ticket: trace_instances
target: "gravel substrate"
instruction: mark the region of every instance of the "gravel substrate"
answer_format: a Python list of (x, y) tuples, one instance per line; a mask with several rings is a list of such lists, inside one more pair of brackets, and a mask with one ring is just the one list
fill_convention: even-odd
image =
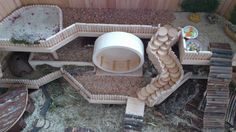
[(98, 23), (119, 24), (131, 24), (152, 25), (158, 25), (159, 23), (164, 24), (166, 24), (171, 22), (176, 18), (173, 14), (173, 12), (167, 11), (146, 10), (136, 10), (106, 9), (84, 9), (66, 8), (62, 8), (64, 20), (64, 27), (66, 27), (72, 24), (77, 22), (86, 23)]
[(0, 39), (9, 39), (14, 38), (18, 40), (25, 40), (31, 43), (32, 43), (39, 40), (43, 40), (53, 35), (59, 31), (60, 29), (60, 11), (59, 9), (55, 7), (43, 6), (36, 6), (32, 7), (24, 7), (24, 9), (22, 12), (10, 15), (6, 20), (5, 22), (1, 23), (0, 24), (0, 30), (1, 34), (0, 35)]
[[(57, 61), (74, 61), (91, 62), (92, 60), (93, 46), (92, 46), (95, 40), (94, 38), (79, 38), (77, 39), (76, 39), (65, 46), (56, 51), (58, 52), (57, 53), (59, 58)], [(49, 61), (55, 61), (52, 56), (51, 54), (45, 53), (35, 53), (33, 57), (33, 60), (39, 60), (44, 61), (42, 60)]]
[(136, 92), (143, 87), (144, 87), (151, 81), (142, 77), (128, 77), (110, 76), (103, 76), (89, 75), (83, 76), (76, 76), (76, 79), (87, 89), (94, 94), (103, 94), (122, 95), (136, 97)]

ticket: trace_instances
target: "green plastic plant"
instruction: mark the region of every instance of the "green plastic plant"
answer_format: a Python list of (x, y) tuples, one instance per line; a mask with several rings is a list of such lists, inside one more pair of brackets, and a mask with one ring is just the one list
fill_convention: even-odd
[(10, 41), (15, 44), (29, 44), (31, 43), (26, 40), (20, 39), (22, 40), (19, 39), (11, 38)]
[(12, 37), (10, 40), (12, 43), (17, 44), (27, 44), (25, 45), (34, 44), (40, 44), (40, 42), (38, 41), (34, 41), (33, 43), (28, 41), (24, 39), (16, 39)]
[(219, 4), (219, 0), (183, 0), (182, 4), (181, 5), (181, 6), (183, 10), (183, 11), (190, 12), (213, 12), (218, 8)]
[(230, 21), (232, 24), (236, 24), (236, 6), (235, 6), (231, 14)]

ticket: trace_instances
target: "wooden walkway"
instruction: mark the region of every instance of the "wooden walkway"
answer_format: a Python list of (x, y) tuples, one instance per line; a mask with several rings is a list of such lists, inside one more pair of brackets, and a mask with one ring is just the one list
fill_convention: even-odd
[(224, 131), (225, 127), (225, 119), (229, 98), (229, 89), (228, 87), (232, 77), (232, 58), (233, 54), (231, 50), (231, 48), (229, 44), (221, 43), (211, 43), (210, 46), (210, 50), (211, 48), (213, 54), (210, 61), (210, 70), (208, 78), (207, 92), (206, 99), (206, 105), (204, 113), (203, 126), (204, 131)]

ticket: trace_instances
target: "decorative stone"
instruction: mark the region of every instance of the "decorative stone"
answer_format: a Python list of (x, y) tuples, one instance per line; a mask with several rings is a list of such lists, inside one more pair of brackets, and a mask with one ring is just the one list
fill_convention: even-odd
[(179, 78), (171, 78), (172, 81), (176, 83), (177, 82)]
[(158, 36), (158, 40), (163, 43), (167, 41), (168, 40), (168, 36)]
[(144, 87), (143, 89), (142, 87), (140, 94), (141, 92), (141, 94), (143, 97), (147, 97), (149, 94)]
[(158, 31), (158, 35), (162, 37), (167, 35), (168, 31), (166, 27), (161, 27)]
[(168, 30), (172, 28), (172, 26), (168, 24), (167, 24), (162, 27), (164, 27)]
[(177, 73), (170, 73), (171, 78), (178, 78), (180, 76), (180, 72), (175, 72)]
[(153, 85), (149, 84), (148, 84), (145, 89), (146, 89), (146, 91), (150, 94), (152, 94), (155, 90), (156, 92), (156, 89)]
[(168, 52), (167, 51), (159, 50), (156, 52), (161, 56), (167, 55)]
[(168, 55), (164, 56), (159, 59), (164, 61), (165, 60), (173, 59)]
[(160, 88), (164, 85), (161, 85), (158, 81), (157, 79), (153, 84), (155, 87)]
[(163, 44), (160, 48), (161, 50), (165, 50), (164, 51), (169, 49), (169, 47), (167, 45)]
[(151, 50), (156, 50), (160, 47), (158, 46), (153, 43), (149, 42), (148, 47), (150, 47)]
[(141, 95), (141, 92), (138, 92), (137, 95), (140, 100), (146, 100), (147, 97)]
[(168, 84), (164, 86), (164, 88), (165, 90), (170, 89), (171, 85)]
[(159, 84), (163, 85), (163, 86), (167, 84), (168, 82), (161, 79), (158, 80)]
[(165, 77), (167, 78), (162, 78), (162, 80), (167, 82), (170, 81), (170, 77)]
[(173, 45), (173, 42), (171, 41), (166, 41), (165, 44), (170, 47), (171, 46)]
[(168, 78), (169, 76), (169, 72), (164, 72), (166, 73), (163, 73), (159, 76), (162, 78)]
[(171, 86), (175, 84), (176, 83), (171, 80), (169, 82), (170, 87)]
[(159, 41), (157, 39), (153, 41), (153, 45), (157, 46), (158, 47), (162, 46), (163, 44), (163, 42)]
[(161, 94), (160, 90), (158, 91), (156, 91), (156, 95), (158, 98)]
[(179, 68), (177, 67), (173, 67), (175, 68), (170, 68), (167, 70), (171, 73), (175, 73), (179, 71)]
[(169, 60), (165, 59), (167, 60), (163, 60), (163, 63), (167, 65), (169, 65), (175, 63), (173, 59), (167, 59)]
[(148, 102), (151, 104), (156, 101), (150, 97), (148, 97)]
[(178, 31), (174, 28), (172, 28), (168, 30), (168, 35), (170, 38), (174, 38), (174, 37), (178, 36)]
[(173, 68), (176, 67), (176, 63), (174, 62), (165, 66), (168, 68), (169, 70), (169, 68)]
[(158, 96), (156, 94), (156, 92), (152, 94), (151, 97), (153, 100), (157, 100)]

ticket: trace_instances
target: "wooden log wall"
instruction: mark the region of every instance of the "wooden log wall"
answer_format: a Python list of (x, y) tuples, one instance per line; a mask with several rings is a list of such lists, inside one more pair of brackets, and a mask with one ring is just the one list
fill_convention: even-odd
[[(62, 7), (84, 8), (106, 8), (125, 9), (147, 9), (166, 10), (178, 11), (182, 9), (181, 8), (180, 5), (183, 0), (21, 0), (21, 1), (23, 5), (34, 4), (54, 4), (58, 5)], [(220, 5), (217, 11), (219, 14), (228, 18), (229, 18), (231, 12), (236, 4), (236, 0), (220, 0)]]
[(106, 8), (125, 9), (156, 9), (173, 10), (175, 11), (179, 6), (180, 0), (21, 0), (23, 5), (34, 4), (56, 4), (62, 7), (84, 8)]
[(227, 17), (225, 18), (230, 18), (231, 13), (234, 8), (236, 5), (236, 0), (221, 0), (221, 3), (217, 11), (217, 13), (218, 13), (222, 16)]
[(0, 0), (0, 20), (1, 20), (8, 15), (13, 11), (18, 8), (22, 6), (20, 5), (22, 5), (20, 0)]
[[(22, 6), (22, 5), (41, 4), (52, 4), (57, 5), (61, 7), (83, 8), (104, 8), (125, 9), (145, 9), (166, 10), (179, 11), (181, 10), (180, 5), (182, 0), (0, 0), (0, 20), (1, 20), (10, 13), (14, 10)], [(231, 12), (236, 4), (236, 0), (219, 0), (221, 1), (221, 3), (217, 11), (219, 14), (228, 18), (230, 17)]]

